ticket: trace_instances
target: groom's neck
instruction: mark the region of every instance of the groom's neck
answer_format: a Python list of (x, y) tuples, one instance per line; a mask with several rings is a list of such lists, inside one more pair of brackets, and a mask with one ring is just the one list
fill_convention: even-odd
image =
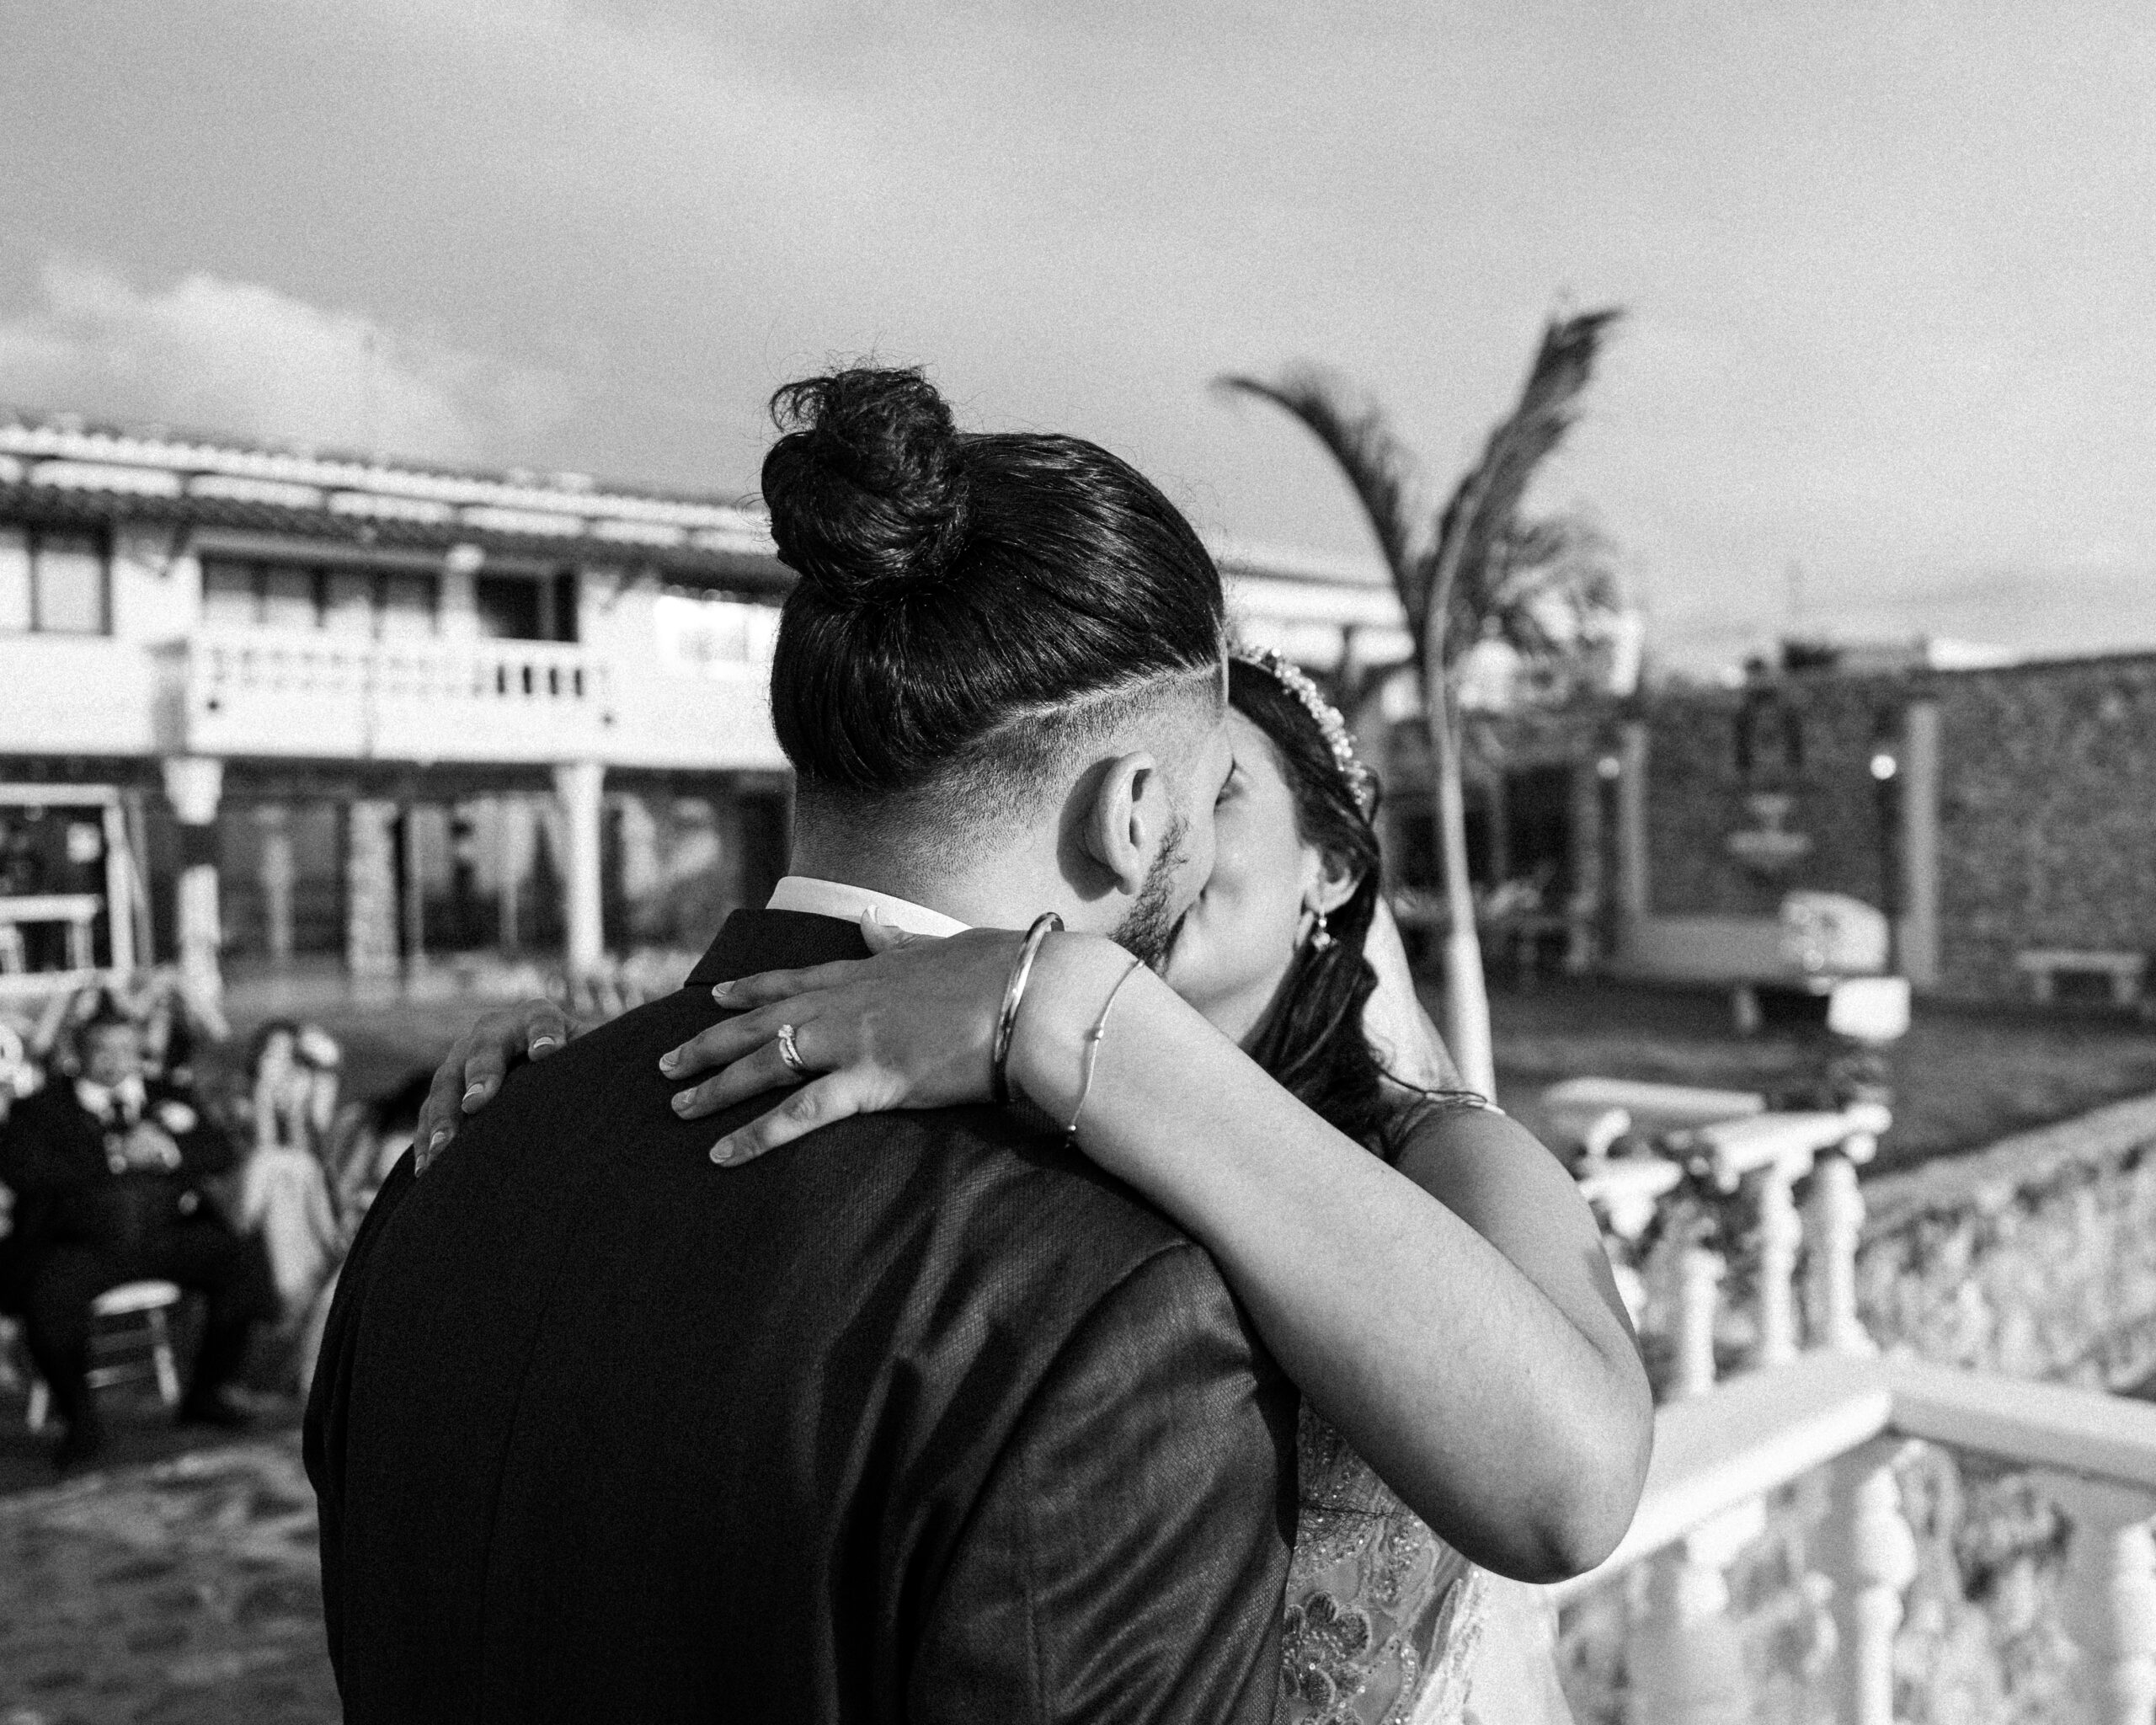
[(1011, 846), (975, 855), (955, 835), (874, 835), (804, 820), (798, 823), (789, 873), (850, 884), (915, 904), (973, 927), (1024, 927), (1044, 909), (1059, 908), (1072, 890), (1054, 866), (1054, 836), (1022, 835)]

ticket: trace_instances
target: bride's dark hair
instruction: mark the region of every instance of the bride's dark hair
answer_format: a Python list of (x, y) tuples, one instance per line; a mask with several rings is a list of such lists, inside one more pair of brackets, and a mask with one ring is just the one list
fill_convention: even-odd
[(1359, 802), (1309, 709), (1278, 677), (1262, 667), (1235, 659), (1230, 666), (1230, 705), (1260, 728), (1271, 743), (1293, 799), (1299, 837), (1356, 879), (1354, 890), (1327, 918), (1330, 945), (1305, 940), (1250, 1052), (1274, 1080), (1338, 1129), (1391, 1161), (1398, 1154), (1408, 1116), (1398, 1081), (1390, 1081), (1364, 1028), (1364, 1010), (1378, 984), (1364, 949), (1380, 892), (1380, 846), (1372, 815)]

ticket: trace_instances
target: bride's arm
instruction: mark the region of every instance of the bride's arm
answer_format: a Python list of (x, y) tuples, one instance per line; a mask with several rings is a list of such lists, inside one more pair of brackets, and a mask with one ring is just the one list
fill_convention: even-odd
[[(1591, 1215), (1558, 1162), (1518, 1124), (1492, 1111), (1462, 1108), (1437, 1114), (1412, 1136), (1397, 1172), (1298, 1103), (1148, 970), (1132, 974), (1112, 1010), (1078, 1134), (1088, 1156), (1145, 1194), (1210, 1249), (1285, 1370), (1396, 1492), (1442, 1535), (1485, 1566), (1528, 1580), (1550, 1580), (1593, 1567), (1616, 1545), (1636, 1509), (1651, 1445), (1652, 1407), (1646, 1377)], [(1045, 949), (1011, 1049), (1012, 1082), (1061, 1122), (1076, 1102), (1083, 1041), (1128, 958), (1108, 943), (1059, 938)]]
[[(1636, 1506), (1652, 1432), (1647, 1382), (1590, 1214), (1566, 1173), (1529, 1134), (1498, 1114), (1472, 1108), (1438, 1114), (1412, 1136), (1398, 1172), (1305, 1108), (1121, 948), (1098, 937), (1056, 935), (1042, 949), (1009, 1054), (1011, 1086), (1059, 1126), (1078, 1109), (1085, 1043), (1120, 978), (1076, 1135), (1086, 1154), (1148, 1196), (1209, 1248), (1284, 1370), (1410, 1506), (1474, 1561), (1521, 1579), (1549, 1580), (1589, 1568), (1616, 1545)], [(725, 1066), (674, 1098), (685, 1118), (716, 1111), (788, 1080), (773, 1038), (788, 1023), (816, 1079), (713, 1146), (713, 1161), (736, 1165), (848, 1114), (985, 1100), (989, 1041), (1015, 937), (984, 931), (818, 970), (752, 977), (714, 991), (722, 1005), (753, 1009), (708, 1028), (660, 1063), (672, 1076)]]

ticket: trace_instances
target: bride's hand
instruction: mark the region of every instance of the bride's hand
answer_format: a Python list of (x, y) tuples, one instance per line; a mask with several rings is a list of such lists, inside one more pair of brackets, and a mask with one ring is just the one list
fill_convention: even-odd
[[(873, 956), (800, 969), (757, 974), (713, 987), (713, 999), (740, 1014), (710, 1027), (661, 1058), (661, 1071), (670, 1078), (712, 1073), (675, 1094), (672, 1105), (683, 1119), (700, 1119), (774, 1088), (801, 1086), (784, 1103), (725, 1135), (712, 1148), (712, 1161), (737, 1165), (837, 1120), (858, 1114), (985, 1103), (991, 1098), (992, 1037), (1021, 935), (1008, 931), (973, 930), (947, 937), (907, 935), (866, 917), (861, 927)], [(781, 1025), (790, 1026), (808, 1081), (787, 1065), (776, 1039)]]
[(577, 1033), (576, 1028), (557, 1004), (542, 998), (533, 998), (507, 1009), (485, 1013), (461, 1035), (438, 1066), (414, 1133), (414, 1172), (419, 1174), (451, 1141), (462, 1117), (478, 1112), (493, 1098), (510, 1068), (520, 1059), (540, 1060), (563, 1046)]

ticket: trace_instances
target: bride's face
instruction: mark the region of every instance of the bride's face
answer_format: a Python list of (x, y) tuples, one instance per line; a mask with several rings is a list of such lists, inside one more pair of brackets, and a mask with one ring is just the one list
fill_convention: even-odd
[(1259, 726), (1239, 712), (1230, 712), (1226, 723), (1235, 763), (1214, 810), (1214, 856), (1212, 871), (1182, 926), (1164, 974), (1172, 987), (1225, 1034), (1242, 1042), (1262, 1021), (1291, 964), (1308, 921), (1308, 906), (1325, 893), (1325, 858), (1299, 834), (1293, 795), (1269, 740)]

